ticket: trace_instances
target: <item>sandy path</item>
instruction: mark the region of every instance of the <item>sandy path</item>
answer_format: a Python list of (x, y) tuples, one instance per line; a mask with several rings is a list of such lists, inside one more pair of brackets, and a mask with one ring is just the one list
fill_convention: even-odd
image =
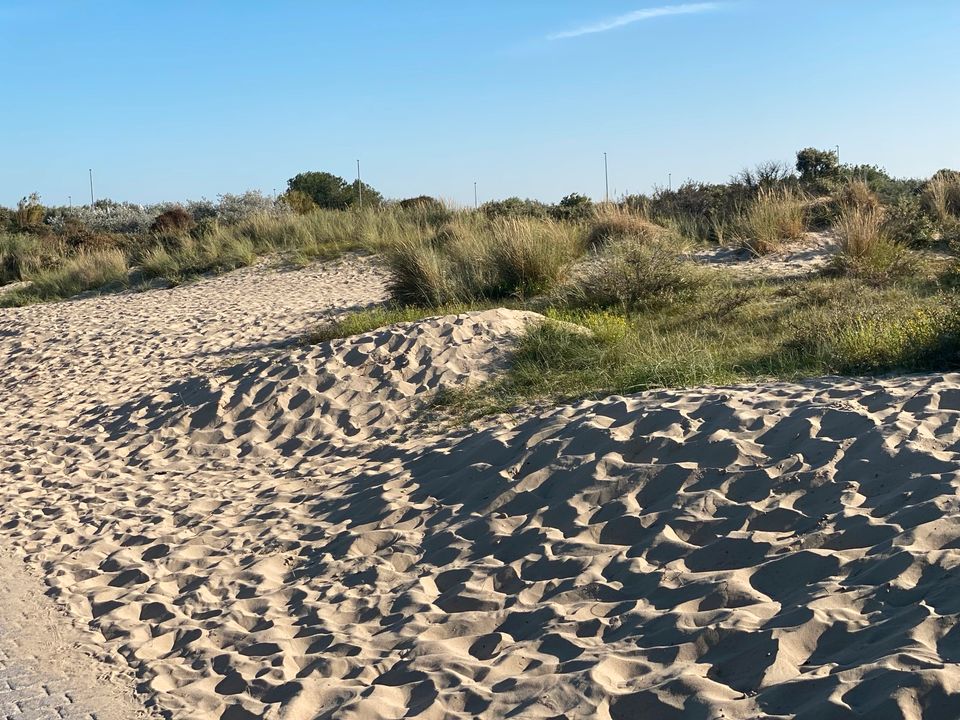
[(434, 388), (482, 379), (499, 367), (530, 314), (495, 311), (407, 324), (312, 348), (289, 344), (321, 313), (383, 297), (383, 275), (364, 260), (288, 273), (244, 271), (185, 288), (23, 309), (0, 315), (6, 403), (0, 408), (0, 537), (46, 573), (46, 580), (104, 653), (129, 662), (172, 716), (187, 718), (682, 718), (955, 718), (960, 716), (960, 645), (955, 627), (960, 595), (960, 376), (934, 376), (868, 381), (842, 379), (652, 393), (587, 402), (435, 436), (407, 434), (409, 415)]
[(21, 562), (0, 553), (0, 692), (0, 717), (16, 720), (127, 720), (156, 717), (140, 705), (135, 695), (135, 683), (124, 663), (121, 667), (100, 663), (83, 650), (91, 650), (88, 638), (76, 628), (70, 620), (59, 613), (44, 593), (43, 583), (28, 573)]

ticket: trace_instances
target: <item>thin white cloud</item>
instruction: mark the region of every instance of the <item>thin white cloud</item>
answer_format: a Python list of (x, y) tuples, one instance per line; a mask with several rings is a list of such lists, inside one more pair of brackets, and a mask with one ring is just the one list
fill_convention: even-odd
[(713, 11), (719, 8), (722, 3), (712, 2), (701, 2), (641, 9), (619, 16), (580, 27), (572, 30), (556, 33), (548, 36), (548, 40), (557, 40), (578, 37), (584, 35), (604, 32), (634, 23), (665, 16), (697, 14)]

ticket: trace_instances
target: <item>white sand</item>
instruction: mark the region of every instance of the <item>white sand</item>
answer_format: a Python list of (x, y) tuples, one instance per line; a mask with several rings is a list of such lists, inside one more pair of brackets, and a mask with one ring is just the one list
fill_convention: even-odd
[(780, 250), (759, 257), (748, 249), (735, 246), (718, 246), (693, 252), (689, 255), (694, 261), (708, 265), (720, 267), (741, 278), (767, 277), (780, 279), (785, 278), (796, 278), (821, 272), (827, 268), (837, 252), (839, 247), (835, 237), (830, 232), (811, 232), (805, 234), (803, 239), (787, 243)]
[(178, 718), (687, 718), (960, 718), (960, 636), (954, 627), (960, 603), (958, 496), (960, 376), (915, 377), (881, 381), (840, 380), (649, 393), (553, 409), (523, 420), (505, 418), (441, 435), (408, 434), (410, 416), (435, 389), (483, 379), (501, 365), (530, 314), (499, 311), (428, 320), (311, 348), (289, 343), (319, 316), (384, 297), (384, 276), (368, 260), (352, 260), (297, 272), (247, 270), (182, 288), (1, 311), (0, 356), (5, 359), (0, 412), (0, 539), (44, 572), (58, 599), (91, 628), (90, 642), (127, 661), (147, 681), (159, 704)]

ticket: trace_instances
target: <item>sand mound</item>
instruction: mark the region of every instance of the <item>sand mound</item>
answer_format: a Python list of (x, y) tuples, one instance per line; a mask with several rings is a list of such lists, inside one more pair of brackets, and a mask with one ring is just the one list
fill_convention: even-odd
[(184, 453), (220, 457), (293, 457), (322, 455), (344, 447), (346, 443), (400, 433), (414, 411), (433, 397), (437, 390), (485, 381), (496, 369), (502, 369), (516, 338), (529, 323), (543, 318), (535, 313), (498, 309), (396, 324), (357, 336), (241, 363), (214, 377), (201, 377), (179, 382), (118, 406), (99, 406), (79, 417), (78, 426), (92, 432), (87, 443), (106, 447), (122, 445), (130, 463), (139, 460), (154, 464), (179, 457)]
[[(109, 364), (92, 382), (129, 402), (95, 402), (78, 388), (38, 381), (25, 392), (49, 410), (62, 403), (56, 423), (48, 423), (15, 394), (0, 416), (10, 432), (0, 442), (0, 537), (45, 570), (54, 594), (93, 630), (102, 647), (135, 667), (157, 699), (176, 718), (724, 718), (954, 718), (960, 716), (960, 646), (957, 642), (960, 454), (960, 375), (874, 381), (842, 380), (649, 393), (560, 407), (520, 421), (502, 417), (483, 429), (409, 438), (395, 432), (423, 390), (480, 378), (504, 358), (504, 340), (531, 318), (495, 311), (409, 324), (314, 348), (279, 347), (267, 357), (217, 367), (157, 346), (165, 381), (134, 393), (138, 365)], [(135, 332), (109, 314), (87, 317), (111, 351)], [(56, 350), (29, 336), (31, 323), (0, 325), (0, 348), (35, 341), (49, 361)], [(201, 398), (178, 405), (170, 388), (178, 372)], [(271, 310), (239, 304), (248, 322)], [(18, 355), (17, 374), (30, 373), (30, 354)], [(77, 397), (85, 398), (79, 414), (69, 415)], [(43, 328), (45, 308), (30, 309)]]
[(800, 277), (821, 272), (828, 268), (839, 247), (835, 238), (829, 233), (807, 233), (803, 240), (787, 243), (781, 250), (759, 257), (748, 249), (734, 246), (719, 246), (691, 253), (691, 258), (697, 262), (722, 268), (726, 271), (743, 278), (770, 277)]

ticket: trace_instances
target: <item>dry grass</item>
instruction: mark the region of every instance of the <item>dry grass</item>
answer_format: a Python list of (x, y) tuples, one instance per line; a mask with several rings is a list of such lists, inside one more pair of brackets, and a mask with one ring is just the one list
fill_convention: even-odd
[(880, 199), (863, 180), (857, 179), (850, 181), (839, 191), (837, 199), (841, 207), (852, 207), (872, 211), (879, 211), (883, 208)]
[(837, 237), (840, 245), (840, 252), (852, 258), (861, 258), (872, 252), (880, 244), (889, 241), (884, 232), (885, 218), (884, 213), (880, 207), (868, 207), (856, 205), (848, 205), (842, 210), (836, 226)]
[(960, 172), (942, 171), (929, 180), (924, 192), (924, 201), (928, 208), (940, 223), (945, 225), (953, 223), (960, 219)]
[(834, 265), (843, 272), (874, 283), (880, 283), (907, 272), (911, 265), (911, 256), (905, 248), (891, 238), (886, 229), (886, 215), (881, 207), (874, 208), (850, 205), (842, 208), (835, 229), (840, 249)]
[(742, 245), (758, 255), (768, 254), (781, 248), (785, 241), (802, 238), (806, 230), (805, 199), (801, 194), (793, 190), (785, 189), (762, 189), (755, 200), (751, 203), (739, 214), (734, 235)]
[(502, 218), (491, 220), (478, 216), (464, 216), (444, 225), (432, 235), (424, 228), (419, 236), (410, 236), (388, 243), (385, 254), (393, 275), (391, 290), (394, 301), (407, 304), (435, 305), (473, 300), (512, 297), (527, 297), (548, 291), (564, 278), (571, 264), (582, 251), (579, 228), (569, 223), (530, 218)]
[(661, 236), (668, 231), (664, 228), (652, 222), (644, 215), (614, 206), (601, 206), (596, 212), (596, 217), (590, 224), (586, 239), (587, 244), (593, 248), (599, 248), (615, 241), (630, 238), (645, 240), (652, 240)]
[(57, 268), (38, 272), (28, 278), (31, 282), (31, 293), (41, 300), (70, 297), (86, 290), (96, 289), (113, 284), (125, 286), (127, 282), (128, 272), (127, 258), (122, 251), (115, 249), (78, 253)]

